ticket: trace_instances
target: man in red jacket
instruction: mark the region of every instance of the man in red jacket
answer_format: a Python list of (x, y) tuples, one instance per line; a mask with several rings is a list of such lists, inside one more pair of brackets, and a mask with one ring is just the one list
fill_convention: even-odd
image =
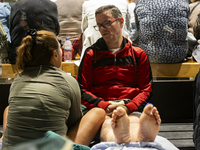
[(152, 90), (152, 77), (150, 65), (146, 53), (141, 49), (137, 47), (132, 46), (132, 43), (122, 36), (122, 28), (124, 21), (121, 13), (119, 9), (113, 5), (106, 5), (108, 6), (103, 6), (97, 9), (95, 13), (97, 25), (93, 27), (102, 34), (102, 38), (98, 39), (97, 42), (90, 47), (86, 49), (84, 56), (79, 67), (79, 71), (77, 76), (77, 80), (80, 85), (82, 98), (81, 102), (89, 109), (96, 107), (103, 108), (106, 112), (107, 118), (111, 117), (113, 111), (119, 106), (126, 110), (126, 112), (129, 116), (132, 125), (131, 113), (138, 111), (142, 112), (144, 107), (149, 100)]

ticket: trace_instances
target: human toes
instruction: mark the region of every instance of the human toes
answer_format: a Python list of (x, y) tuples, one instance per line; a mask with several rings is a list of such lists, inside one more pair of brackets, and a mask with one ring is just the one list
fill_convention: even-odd
[(149, 104), (144, 108), (143, 113), (144, 113), (148, 115), (151, 114), (153, 106), (152, 104)]
[(121, 108), (120, 106), (116, 108), (117, 112), (117, 115), (120, 116), (124, 116), (126, 114), (126, 110), (122, 107)]
[(156, 107), (153, 107), (151, 111), (152, 115), (156, 116), (160, 114), (159, 113)]
[(161, 124), (161, 119), (159, 114), (157, 112), (158, 115), (155, 116), (156, 118), (157, 123), (160, 124)]
[(155, 106), (152, 110), (152, 113), (156, 120), (158, 124), (161, 124), (161, 119), (158, 111), (156, 107)]
[(117, 114), (117, 110), (114, 110), (112, 114), (112, 118), (111, 121), (114, 122), (115, 122), (116, 118), (117, 120), (118, 115)]

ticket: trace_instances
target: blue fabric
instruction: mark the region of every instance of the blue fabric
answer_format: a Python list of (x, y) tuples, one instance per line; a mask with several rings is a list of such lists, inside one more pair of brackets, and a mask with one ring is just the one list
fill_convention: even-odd
[(7, 37), (10, 42), (9, 24), (9, 20), (11, 9), (10, 5), (8, 3), (4, 2), (0, 2), (0, 11), (1, 9), (0, 14), (0, 21), (2, 22), (4, 29), (7, 34)]
[(2, 146), (2, 139), (0, 142), (0, 150)]
[(105, 149), (114, 150), (127, 150), (134, 149), (136, 150), (145, 149), (143, 148), (151, 150), (153, 149), (156, 150), (154, 149), (160, 150), (164, 150), (164, 148), (163, 148), (159, 145), (153, 142), (152, 143), (150, 142), (139, 142), (135, 143), (123, 144), (118, 144), (114, 142), (102, 142), (99, 144), (97, 144), (92, 147), (91, 150), (107, 150)]
[(145, 107), (150, 104), (153, 105), (154, 108), (154, 105), (152, 103), (148, 102), (145, 106)]
[(132, 142), (128, 144), (118, 144), (114, 142), (102, 142), (93, 146), (91, 149), (92, 150), (105, 150), (103, 149), (110, 150), (130, 150), (128, 149), (135, 150), (143, 150), (141, 149), (150, 150), (164, 150), (162, 149), (169, 150), (178, 150), (178, 148), (173, 145), (170, 141), (165, 138), (160, 136), (156, 136), (156, 138), (154, 142)]

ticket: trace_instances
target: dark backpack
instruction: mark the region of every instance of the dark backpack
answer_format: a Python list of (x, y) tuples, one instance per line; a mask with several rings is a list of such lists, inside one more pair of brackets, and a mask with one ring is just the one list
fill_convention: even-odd
[(196, 149), (200, 149), (200, 70), (199, 72), (196, 76), (194, 83), (193, 92), (193, 122), (194, 120), (193, 127), (194, 130), (193, 139)]
[(7, 60), (8, 56), (9, 42), (7, 38), (7, 35), (5, 31), (2, 23), (1, 22), (0, 20), (0, 57), (3, 63), (5, 63)]

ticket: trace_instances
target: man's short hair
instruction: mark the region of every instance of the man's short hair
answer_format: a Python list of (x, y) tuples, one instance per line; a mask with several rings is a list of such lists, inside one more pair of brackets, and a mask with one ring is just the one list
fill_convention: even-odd
[(104, 12), (108, 10), (110, 10), (111, 13), (114, 18), (118, 18), (122, 17), (122, 13), (121, 12), (116, 6), (112, 5), (105, 5), (107, 6), (102, 6), (98, 8), (95, 12), (95, 17), (99, 14)]

